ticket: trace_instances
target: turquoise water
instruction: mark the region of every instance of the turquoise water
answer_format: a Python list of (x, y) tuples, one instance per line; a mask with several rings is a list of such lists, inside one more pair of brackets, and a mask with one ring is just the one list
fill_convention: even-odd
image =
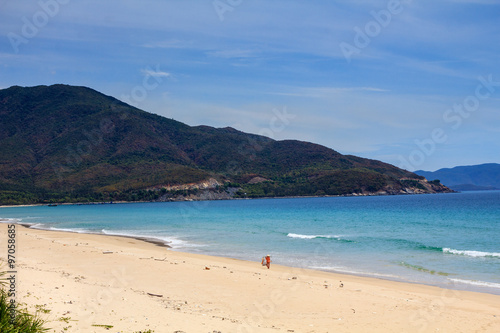
[[(449, 288), (470, 290), (500, 294), (500, 191), (430, 195), (308, 198), (126, 204), (100, 205), (80, 205), (0, 208), (0, 220), (33, 224), (37, 228), (152, 237), (166, 241), (176, 250), (257, 261), (267, 254), (271, 255), (274, 263), (298, 267), (311, 268), (441, 286)], [(18, 252), (22, 256), (22, 247)]]

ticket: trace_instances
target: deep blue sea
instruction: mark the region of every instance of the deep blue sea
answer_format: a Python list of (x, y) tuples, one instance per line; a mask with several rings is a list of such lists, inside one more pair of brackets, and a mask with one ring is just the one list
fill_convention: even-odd
[(174, 250), (243, 259), (259, 262), (264, 255), (271, 254), (274, 263), (296, 267), (309, 268), (440, 286), (455, 289), (461, 289), (500, 294), (500, 190), (449, 194), (389, 196), (306, 198), (156, 203), (111, 204), (101, 205), (76, 205), (0, 208), (0, 221), (28, 223), (37, 228), (122, 235), (153, 237), (169, 243)]

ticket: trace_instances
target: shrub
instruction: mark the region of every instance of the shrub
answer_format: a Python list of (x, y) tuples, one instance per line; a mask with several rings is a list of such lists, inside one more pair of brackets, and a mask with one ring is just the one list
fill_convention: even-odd
[[(5, 333), (38, 333), (47, 332), (48, 328), (43, 328), (44, 321), (34, 315), (30, 314), (26, 311), (18, 308), (17, 303), (13, 309), (10, 305), (10, 300), (7, 293), (3, 288), (4, 280), (0, 284), (0, 332)], [(0, 276), (5, 275), (5, 272), (0, 272)]]

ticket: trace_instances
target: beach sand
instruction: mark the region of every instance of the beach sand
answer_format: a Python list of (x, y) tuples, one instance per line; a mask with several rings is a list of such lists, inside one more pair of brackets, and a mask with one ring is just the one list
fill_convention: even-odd
[[(17, 302), (26, 303), (29, 309), (41, 310), (40, 316), (46, 320), (51, 332), (117, 332), (130, 333), (151, 330), (157, 333), (192, 332), (371, 332), (500, 332), (500, 296), (444, 289), (428, 286), (279, 266), (274, 261), (269, 270), (260, 264), (261, 258), (255, 258), (255, 262), (183, 253), (131, 238), (37, 230), (16, 226)], [(7, 253), (7, 224), (0, 224), (0, 257), (5, 260)]]

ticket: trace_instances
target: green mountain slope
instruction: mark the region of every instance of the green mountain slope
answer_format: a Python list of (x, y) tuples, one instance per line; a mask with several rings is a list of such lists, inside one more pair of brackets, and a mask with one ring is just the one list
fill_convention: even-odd
[(16, 86), (0, 91), (0, 204), (118, 200), (162, 200), (190, 196), (201, 199), (199, 190), (210, 190), (225, 197), (246, 197), (297, 195), (323, 195), (424, 192), (448, 191), (443, 186), (428, 183), (420, 176), (378, 161), (343, 155), (331, 149), (316, 144), (290, 140), (276, 141), (266, 137), (244, 133), (231, 128), (192, 127), (174, 120), (145, 112), (89, 88), (60, 85), (23, 88)]

